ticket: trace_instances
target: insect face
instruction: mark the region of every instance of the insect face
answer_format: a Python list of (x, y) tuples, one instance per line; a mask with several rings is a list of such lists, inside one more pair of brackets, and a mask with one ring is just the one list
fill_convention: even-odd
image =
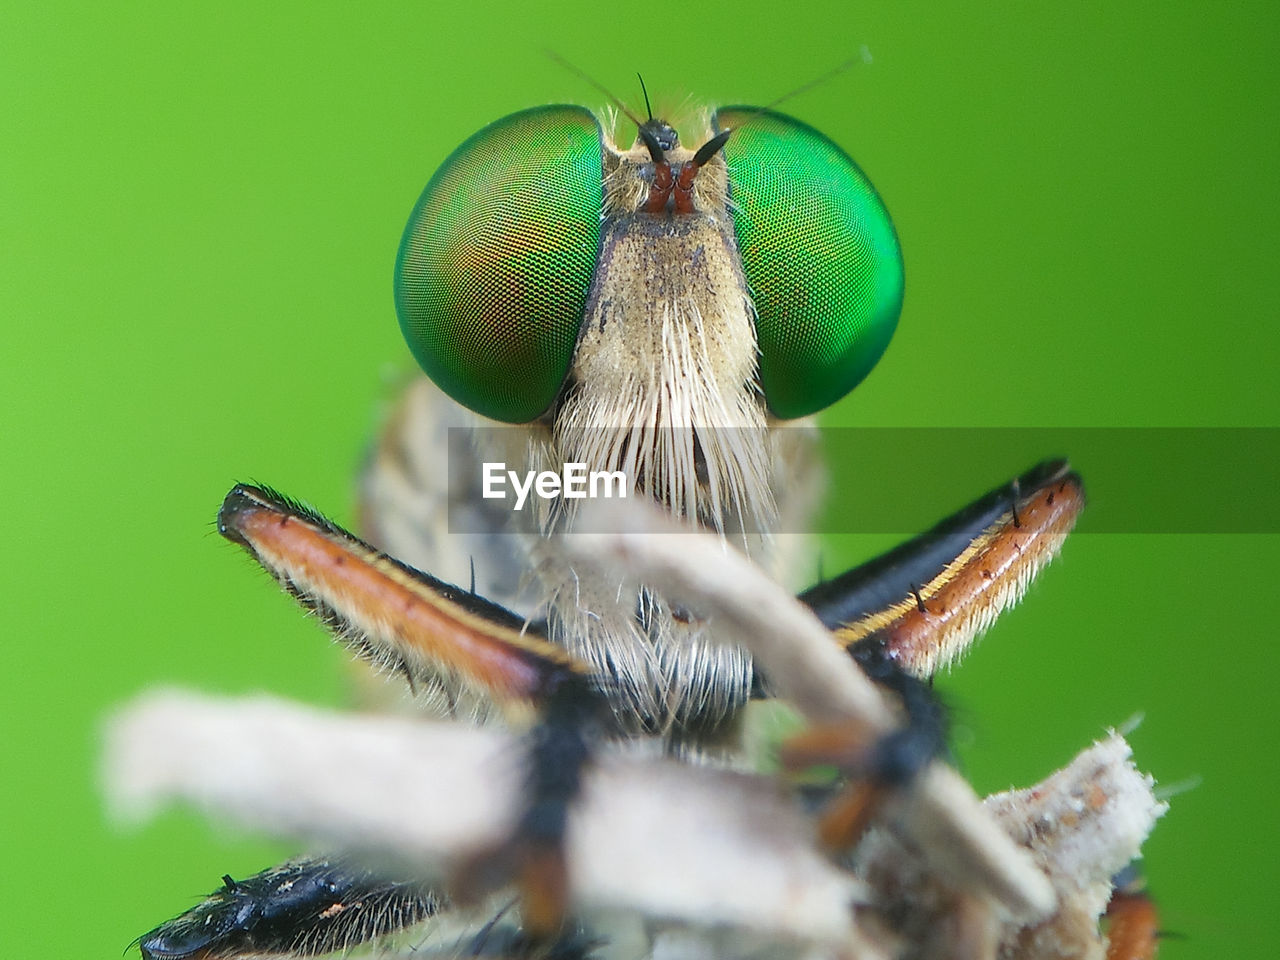
[[(614, 323), (660, 327), (666, 318), (697, 334), (702, 320), (720, 340), (713, 345), (747, 358), (720, 388), (763, 398), (775, 417), (798, 418), (834, 403), (865, 377), (888, 345), (902, 304), (903, 274), (900, 250), (888, 213), (865, 175), (839, 147), (811, 127), (776, 112), (747, 107), (722, 108), (703, 121), (698, 151), (683, 149), (673, 127), (655, 119), (642, 124), (632, 149), (619, 149), (590, 111), (562, 104), (523, 111), (497, 121), (473, 136), (451, 155), (429, 182), (405, 230), (395, 270), (396, 305), (406, 338), (423, 368), (450, 396), (486, 417), (519, 424), (552, 412), (573, 390), (591, 391), (595, 372), (574, 362), (587, 331)], [(617, 250), (621, 236), (642, 233), (648, 257)], [(737, 322), (716, 323), (727, 308), (744, 314)], [(668, 316), (648, 310), (661, 293)], [(706, 276), (690, 276), (707, 259)], [(652, 249), (665, 237), (667, 250)]]

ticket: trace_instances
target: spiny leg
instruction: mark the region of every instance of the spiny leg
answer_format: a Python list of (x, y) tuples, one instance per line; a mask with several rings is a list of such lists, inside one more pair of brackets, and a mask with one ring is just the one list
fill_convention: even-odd
[(507, 869), (515, 872), (523, 892), (525, 929), (536, 935), (552, 936), (560, 926), (566, 909), (567, 880), (562, 847), (568, 807), (578, 792), (581, 772), (589, 758), (588, 733), (609, 714), (593, 681), (570, 655), (506, 609), (407, 566), (375, 550), (315, 512), (264, 488), (238, 486), (229, 494), (219, 515), (219, 531), (242, 545), (305, 606), (318, 612), (330, 629), (359, 655), (402, 671), (410, 683), (439, 683), (442, 669), (447, 679), (493, 701), (499, 706), (533, 706), (541, 715), (530, 736), (526, 811), (511, 841), (503, 850), (487, 851), (464, 869), (465, 885), (477, 893), (508, 880)]
[(538, 704), (582, 669), (565, 651), (546, 640), (538, 626), (530, 624), (496, 604), (416, 570), (376, 550), (312, 510), (267, 488), (239, 485), (228, 494), (218, 515), (219, 533), (244, 547), (300, 604), (315, 614), (355, 655), (402, 674), (411, 685), (430, 686), (445, 682), (470, 690), (502, 709)]
[(1017, 602), (1036, 575), (1056, 554), (1084, 505), (1083, 484), (1064, 461), (1049, 461), (981, 497), (927, 531), (883, 555), (803, 593), (799, 599), (812, 608), (869, 677), (895, 693), (905, 714), (905, 726), (873, 743), (835, 728), (814, 728), (787, 742), (782, 760), (792, 769), (826, 763), (843, 770), (853, 782), (828, 805), (820, 823), (820, 836), (831, 849), (846, 849), (855, 843), (886, 796), (946, 750), (946, 715), (928, 684), (935, 671), (959, 657), (1000, 613)]
[[(503, 710), (541, 715), (530, 734), (526, 809), (513, 837), (500, 851), (483, 851), (461, 871), (476, 895), (516, 877), (524, 894), (524, 929), (535, 938), (555, 935), (566, 912), (567, 885), (562, 846), (568, 807), (576, 796), (593, 726), (608, 717), (595, 684), (568, 654), (545, 639), (537, 625), (529, 625), (500, 606), (413, 569), (377, 551), (316, 512), (267, 488), (239, 484), (227, 496), (218, 515), (218, 531), (242, 547), (358, 656), (404, 676), (411, 688), (445, 685), (465, 689)], [(291, 941), (317, 954), (387, 933), (434, 913), (445, 898), (426, 891), (432, 909), (381, 910), (378, 922), (345, 922), (341, 941), (323, 935), (331, 907), (357, 917), (355, 906), (313, 906), (288, 892), (273, 895), (268, 888), (282, 872), (300, 872), (317, 890), (318, 899), (389, 882), (372, 874), (332, 876), (327, 859), (295, 860), (218, 890), (201, 904), (139, 940), (147, 960), (240, 955)]]
[(388, 879), (382, 872), (368, 870), (353, 862), (335, 858), (297, 858), (238, 881), (224, 875), (223, 884), (197, 906), (142, 936), (137, 942), (144, 960), (185, 960), (189, 958), (233, 957), (248, 954), (256, 956), (308, 956), (341, 950), (419, 922), (436, 914), (444, 904), (437, 894), (415, 883)]
[[(415, 882), (389, 879), (383, 870), (369, 870), (353, 861), (337, 858), (299, 857), (237, 881), (224, 875), (223, 884), (194, 908), (148, 932), (136, 941), (144, 960), (207, 960), (238, 957), (307, 957), (341, 951), (430, 919), (451, 906), (438, 892)], [(550, 941), (511, 924), (499, 925), (501, 913), (458, 950), (447, 951), (449, 956), (532, 958), (539, 960), (585, 960), (597, 943), (572, 930)]]
[(1055, 556), (1084, 506), (1083, 484), (1064, 459), (1045, 462), (978, 499), (925, 532), (881, 556), (801, 594), (800, 599), (811, 607), (847, 648), (863, 642), (882, 644), (886, 656), (916, 677), (927, 678), (958, 658), (1003, 611), (1016, 603), (1039, 571)]

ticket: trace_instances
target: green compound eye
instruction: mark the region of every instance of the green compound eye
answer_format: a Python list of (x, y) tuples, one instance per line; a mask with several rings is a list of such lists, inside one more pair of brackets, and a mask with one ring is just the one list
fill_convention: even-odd
[(396, 262), (395, 300), (402, 331), (421, 368), (452, 398), (484, 416), (511, 423), (532, 421), (551, 406), (571, 363), (598, 254), (602, 204), (602, 152), (600, 126), (592, 114), (580, 107), (557, 105), (526, 110), (499, 120), (472, 136), (448, 158), (428, 183), (405, 228)]
[(735, 228), (744, 273), (756, 307), (762, 383), (767, 403), (777, 417), (789, 419), (808, 415), (834, 403), (865, 378), (886, 349), (897, 323), (903, 299), (903, 264), (890, 216), (870, 182), (849, 156), (824, 135), (797, 120), (772, 111), (736, 106), (719, 109), (713, 118), (716, 129), (734, 130), (723, 150), (728, 169)]

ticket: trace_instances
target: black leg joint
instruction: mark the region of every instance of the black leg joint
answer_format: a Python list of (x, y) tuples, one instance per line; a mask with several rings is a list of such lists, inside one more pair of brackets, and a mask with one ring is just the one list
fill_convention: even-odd
[(900, 786), (909, 783), (916, 774), (936, 758), (947, 758), (949, 754), (947, 744), (949, 721), (946, 708), (928, 683), (908, 673), (894, 660), (887, 655), (882, 642), (873, 635), (849, 647), (850, 654), (864, 672), (872, 681), (894, 693), (902, 705), (906, 720), (905, 725), (881, 738), (871, 751), (867, 774), (889, 785)]
[(569, 807), (580, 791), (582, 775), (591, 755), (590, 742), (601, 723), (605, 706), (600, 695), (586, 678), (567, 672), (558, 678), (546, 695), (542, 719), (530, 735), (526, 785), (529, 800), (521, 821), (519, 833), (522, 839), (533, 843), (559, 845), (563, 840)]

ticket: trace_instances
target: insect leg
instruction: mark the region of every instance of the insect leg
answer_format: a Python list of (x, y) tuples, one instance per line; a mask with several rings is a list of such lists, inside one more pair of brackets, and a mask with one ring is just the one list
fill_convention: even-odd
[(298, 858), (238, 881), (224, 876), (222, 885), (192, 909), (143, 935), (138, 942), (144, 960), (185, 960), (191, 958), (253, 956), (310, 956), (341, 950), (429, 918), (443, 906), (440, 896), (413, 882), (389, 880), (382, 874), (341, 859)]
[(1034, 577), (1057, 553), (1084, 506), (1083, 484), (1064, 460), (1044, 462), (1009, 483), (996, 488), (927, 531), (883, 555), (799, 595), (848, 649), (864, 641), (881, 644), (885, 656), (916, 677), (927, 678), (960, 656), (1000, 613), (1017, 603)]
[(536, 703), (579, 667), (565, 651), (546, 640), (538, 629), (496, 604), (416, 570), (376, 550), (309, 508), (264, 487), (238, 485), (227, 496), (218, 515), (218, 532), (242, 547), (358, 656), (389, 668), (422, 685), (437, 685), (444, 678), (502, 707)]
[(509, 611), (469, 592), (445, 583), (382, 554), (317, 513), (266, 488), (241, 485), (231, 490), (218, 516), (219, 532), (241, 545), (305, 607), (314, 612), (355, 654), (400, 672), (412, 683), (440, 683), (440, 675), (501, 707), (525, 705), (535, 707), (541, 718), (530, 734), (526, 811), (512, 840), (500, 850), (484, 852), (465, 873), (465, 886), (485, 890), (516, 875), (524, 893), (525, 929), (550, 935), (559, 928), (566, 909), (567, 881), (562, 847), (568, 807), (577, 794), (582, 770), (589, 758), (589, 734), (607, 715), (595, 683), (575, 660)]
[(1115, 877), (1113, 892), (1104, 915), (1108, 942), (1106, 960), (1155, 960), (1160, 936), (1158, 911), (1154, 902), (1147, 893), (1142, 879), (1132, 865)]
[(1083, 506), (1083, 485), (1063, 460), (1043, 464), (973, 502), (926, 532), (887, 553), (801, 595), (871, 679), (894, 692), (902, 706), (906, 724), (873, 743), (840, 729), (814, 728), (788, 742), (783, 761), (794, 768), (830, 762), (850, 775), (852, 783), (826, 808), (820, 824), (821, 838), (832, 849), (844, 849), (856, 842), (888, 792), (904, 784), (946, 748), (946, 714), (926, 682), (939, 667), (957, 658), (1002, 611), (1017, 602), (1036, 573), (1055, 555)]

